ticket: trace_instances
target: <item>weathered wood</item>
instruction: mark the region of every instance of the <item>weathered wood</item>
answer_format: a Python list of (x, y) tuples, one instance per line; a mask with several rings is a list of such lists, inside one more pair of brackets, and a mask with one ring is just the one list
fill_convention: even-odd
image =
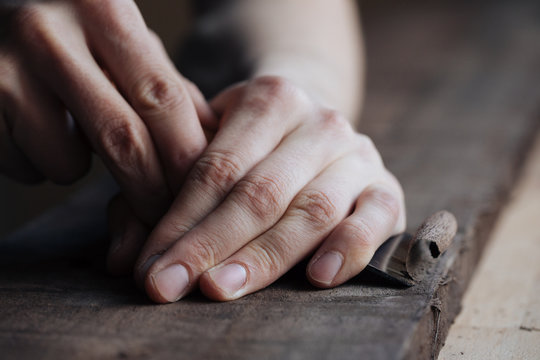
[(418, 285), (407, 289), (386, 287), (363, 275), (334, 290), (316, 290), (305, 281), (301, 265), (269, 288), (231, 303), (213, 303), (195, 294), (173, 305), (153, 306), (133, 286), (129, 279), (108, 277), (95, 253), (100, 254), (103, 225), (103, 200), (91, 192), (74, 201), (67, 209), (59, 209), (0, 242), (0, 349), (3, 358), (131, 358), (189, 358), (204, 359), (245, 358), (381, 359), (428, 358), (436, 355), (459, 308), (459, 302), (499, 210), (516, 175), (519, 163), (538, 127), (537, 109), (540, 102), (540, 39), (539, 3), (532, 0), (475, 2), (405, 2), (384, 0), (366, 4), (365, 17), (369, 68), (364, 130), (375, 139), (388, 165), (403, 182), (407, 197), (410, 229), (416, 228), (426, 216), (445, 208), (456, 214), (460, 226), (457, 240), (441, 258), (436, 271)]
[(527, 166), (518, 183), (511, 199), (498, 220), (490, 241), (463, 301), (463, 310), (450, 330), (446, 343), (441, 352), (441, 358), (446, 360), (461, 359), (479, 360), (483, 359), (502, 360), (510, 359), (531, 360), (540, 358), (540, 232), (538, 228), (538, 218), (540, 214), (540, 136), (534, 150), (527, 162)]

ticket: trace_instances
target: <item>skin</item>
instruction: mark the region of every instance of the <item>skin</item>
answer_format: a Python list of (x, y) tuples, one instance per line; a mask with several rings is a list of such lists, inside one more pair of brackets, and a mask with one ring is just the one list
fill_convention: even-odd
[[(370, 139), (354, 130), (361, 99), (363, 58), (354, 1), (296, 0), (234, 0), (205, 16), (220, 16), (218, 31), (230, 31), (240, 38), (253, 68), (252, 77), (221, 92), (207, 105), (192, 84), (176, 73), (130, 1), (72, 2), (54, 1), (22, 8), (15, 21), (33, 21), (4, 52), (14, 65), (22, 68), (36, 78), (26, 86), (59, 101), (73, 114), (80, 131), (61, 139), (61, 130), (51, 130), (51, 144), (75, 142), (85, 157), (90, 149), (80, 138), (87, 138), (91, 148), (102, 157), (123, 188), (122, 194), (112, 200), (109, 210), (112, 241), (108, 264), (113, 274), (133, 271), (137, 282), (158, 304), (177, 301), (198, 286), (206, 296), (218, 300), (233, 300), (269, 285), (306, 256), (313, 254), (305, 272), (313, 285), (325, 288), (339, 285), (362, 271), (379, 245), (388, 237), (405, 229), (405, 215), (402, 189), (396, 179), (389, 173)], [(46, 157), (48, 152), (34, 150), (47, 146), (35, 142), (37, 128), (47, 120), (29, 116), (19, 122), (20, 134), (1, 130), (3, 148), (14, 148), (27, 163), (5, 150), (2, 158), (9, 159), (18, 172), (24, 174), (27, 166), (54, 180), (45, 165), (54, 163), (61, 175), (72, 170), (69, 160), (41, 159), (33, 153)], [(25, 81), (3, 81), (3, 99), (16, 98), (16, 87)], [(28, 63), (10, 53), (40, 54), (40, 62)], [(30, 104), (5, 106), (16, 120)], [(71, 27), (55, 34), (50, 23)], [(36, 6), (50, 16), (36, 18)], [(202, 128), (209, 130), (211, 140), (208, 144)], [(131, 115), (116, 116), (115, 109)]]
[(139, 218), (148, 224), (154, 224), (167, 208), (186, 173), (207, 144), (202, 126), (212, 127), (216, 120), (201, 94), (174, 69), (157, 38), (146, 27), (142, 17), (133, 1), (121, 0), (57, 1), (4, 1), (0, 3), (0, 13), (6, 28), (0, 47), (0, 99), (3, 121), (0, 129), (1, 147), (0, 169), (3, 173), (19, 181), (31, 183), (46, 179), (61, 184), (71, 183), (84, 175), (90, 166), (90, 154), (93, 150), (101, 157), (120, 185), (126, 198)]

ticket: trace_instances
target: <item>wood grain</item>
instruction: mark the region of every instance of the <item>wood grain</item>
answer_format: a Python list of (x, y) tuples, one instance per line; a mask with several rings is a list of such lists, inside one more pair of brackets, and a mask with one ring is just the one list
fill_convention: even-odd
[(540, 211), (540, 138), (538, 138), (521, 179), (512, 195), (512, 199), (497, 222), (492, 238), (463, 301), (463, 310), (450, 330), (446, 343), (442, 350), (440, 358), (445, 360), (462, 359), (513, 359), (530, 360), (537, 359), (540, 355), (540, 234), (538, 227), (538, 218)]
[(507, 196), (538, 126), (538, 107), (540, 103), (540, 47), (536, 46), (540, 33), (540, 3), (531, 0), (499, 1), (406, 2), (383, 0), (366, 3), (364, 14), (369, 65), (367, 99), (362, 130), (375, 139), (389, 168), (402, 180), (406, 192), (410, 229), (416, 228), (425, 217), (443, 208), (452, 211), (459, 221), (459, 234), (453, 246), (442, 256), (435, 272), (413, 288), (393, 288), (362, 275), (335, 290), (316, 290), (305, 281), (303, 263), (266, 290), (229, 303), (208, 302), (197, 293), (174, 305), (152, 306), (128, 279), (110, 277), (103, 271), (104, 205), (111, 188), (106, 182), (0, 242), (0, 348), (3, 358), (85, 359), (146, 358), (163, 359), (181, 357), (197, 359), (423, 359), (435, 357), (459, 308), (459, 304), (498, 213)]

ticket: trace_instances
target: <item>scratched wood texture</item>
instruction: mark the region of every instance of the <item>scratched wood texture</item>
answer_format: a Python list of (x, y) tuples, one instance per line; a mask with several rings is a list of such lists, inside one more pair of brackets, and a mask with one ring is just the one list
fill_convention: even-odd
[(532, 151), (529, 155), (524, 169), (507, 204), (499, 218), (462, 302), (463, 309), (450, 329), (448, 336), (439, 357), (445, 360), (505, 360), (509, 359), (536, 360), (540, 357), (540, 261), (540, 232), (538, 226), (538, 218), (540, 211), (540, 135)]
[[(108, 277), (103, 268), (105, 202), (114, 187), (106, 180), (0, 241), (0, 356), (5, 359), (41, 358), (46, 359), (184, 358), (203, 359), (425, 359), (436, 357), (447, 333), (496, 217), (508, 194), (539, 123), (540, 93), (540, 3), (532, 0), (500, 1), (413, 1), (382, 0), (365, 2), (364, 12), (369, 66), (366, 105), (362, 129), (375, 139), (387, 164), (402, 181), (407, 195), (410, 228), (417, 226), (426, 215), (443, 208), (453, 211), (459, 220), (459, 234), (453, 247), (442, 257), (435, 272), (419, 285), (408, 289), (390, 287), (362, 275), (337, 289), (319, 291), (305, 281), (301, 265), (271, 287), (237, 301), (226, 303), (209, 302), (198, 294), (171, 305), (155, 306), (136, 290), (129, 279)], [(5, 211), (10, 204), (1, 204)]]

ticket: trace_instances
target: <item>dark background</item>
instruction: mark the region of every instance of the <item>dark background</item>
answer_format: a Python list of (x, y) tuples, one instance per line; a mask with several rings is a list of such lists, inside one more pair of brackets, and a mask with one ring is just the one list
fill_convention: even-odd
[[(92, 170), (84, 179), (71, 186), (59, 186), (49, 183), (30, 186), (16, 183), (0, 174), (0, 238), (21, 225), (25, 222), (61, 202), (78, 190), (102, 175), (105, 170), (99, 159), (95, 158)], [(191, 23), (191, 11), (188, 0), (136, 0), (150, 28), (154, 30), (160, 36), (169, 52), (173, 55)]]

